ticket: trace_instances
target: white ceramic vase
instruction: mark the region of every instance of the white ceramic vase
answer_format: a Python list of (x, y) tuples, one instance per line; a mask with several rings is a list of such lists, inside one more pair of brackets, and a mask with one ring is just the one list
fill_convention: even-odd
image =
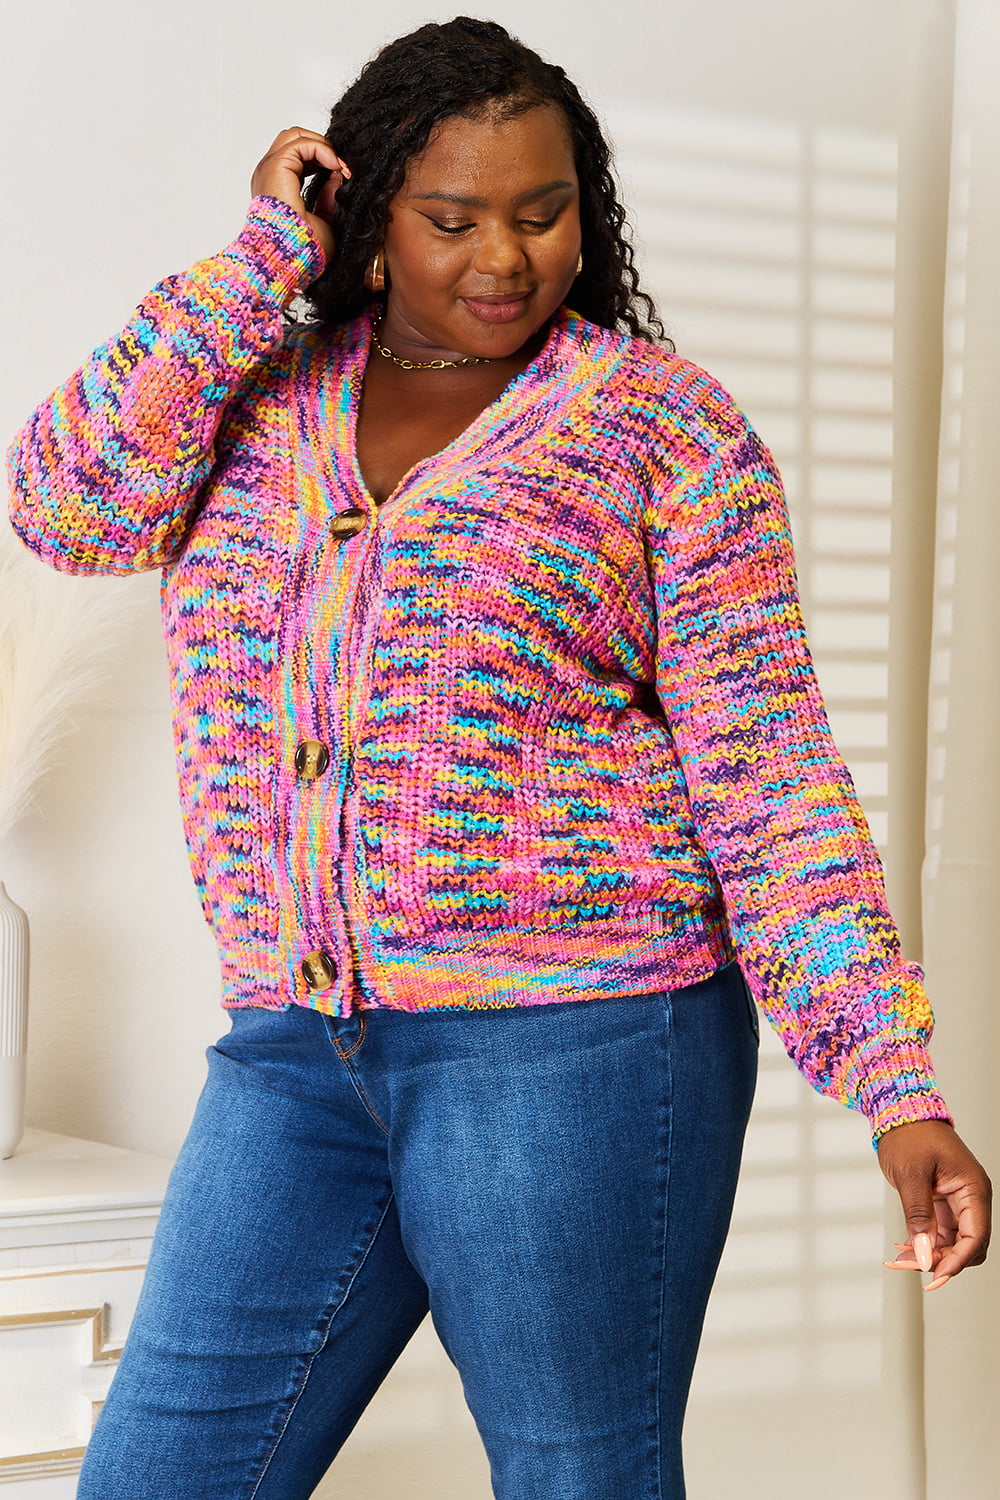
[(23, 1134), (25, 1098), (25, 1065), (27, 1041), (29, 931), (27, 915), (10, 898), (0, 881), (0, 1159), (12, 1156)]

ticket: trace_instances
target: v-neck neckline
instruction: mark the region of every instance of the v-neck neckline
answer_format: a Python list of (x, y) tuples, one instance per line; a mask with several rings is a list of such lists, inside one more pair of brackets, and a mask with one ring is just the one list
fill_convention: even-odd
[(445, 445), (415, 462), (406, 470), (390, 493), (381, 501), (376, 501), (368, 489), (360, 468), (357, 447), (357, 430), (366, 368), (373, 346), (372, 332), (377, 306), (373, 305), (357, 318), (345, 351), (346, 361), (341, 370), (344, 395), (338, 404), (343, 415), (342, 437), (345, 458), (356, 490), (365, 505), (381, 513), (407, 488), (418, 473), (431, 465), (450, 465), (478, 446), (481, 436), (499, 429), (511, 409), (515, 408), (525, 385), (530, 381), (546, 377), (557, 363), (567, 322), (574, 316), (564, 305), (555, 310), (545, 341), (534, 357), (522, 371), (515, 375), (466, 427)]

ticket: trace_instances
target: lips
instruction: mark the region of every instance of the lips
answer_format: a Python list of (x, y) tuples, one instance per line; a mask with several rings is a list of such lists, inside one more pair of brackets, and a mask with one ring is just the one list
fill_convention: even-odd
[(529, 290), (520, 293), (504, 294), (484, 294), (480, 296), (467, 296), (462, 299), (470, 313), (479, 320), (490, 323), (503, 323), (513, 321), (521, 315), (531, 294)]

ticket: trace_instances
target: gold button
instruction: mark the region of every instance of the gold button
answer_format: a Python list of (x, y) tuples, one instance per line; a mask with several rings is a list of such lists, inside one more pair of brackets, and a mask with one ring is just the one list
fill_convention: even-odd
[(309, 990), (322, 991), (331, 987), (336, 979), (337, 967), (334, 961), (323, 951), (316, 951), (307, 955), (301, 962), (300, 968)]
[(367, 513), (359, 507), (349, 507), (335, 516), (331, 523), (331, 531), (334, 536), (340, 538), (346, 538), (354, 535), (364, 528), (367, 522)]
[(321, 742), (314, 740), (306, 740), (299, 744), (295, 753), (294, 763), (298, 773), (303, 779), (312, 780), (322, 775), (328, 767), (330, 759), (327, 747)]

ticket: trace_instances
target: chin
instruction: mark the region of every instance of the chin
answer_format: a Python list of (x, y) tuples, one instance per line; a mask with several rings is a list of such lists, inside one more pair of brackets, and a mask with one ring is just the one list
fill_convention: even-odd
[(483, 317), (463, 306), (460, 316), (462, 333), (455, 332), (461, 347), (468, 348), (468, 352), (486, 358), (500, 358), (512, 356), (546, 324), (558, 308), (558, 303), (540, 313), (530, 297), (519, 315), (508, 319)]

